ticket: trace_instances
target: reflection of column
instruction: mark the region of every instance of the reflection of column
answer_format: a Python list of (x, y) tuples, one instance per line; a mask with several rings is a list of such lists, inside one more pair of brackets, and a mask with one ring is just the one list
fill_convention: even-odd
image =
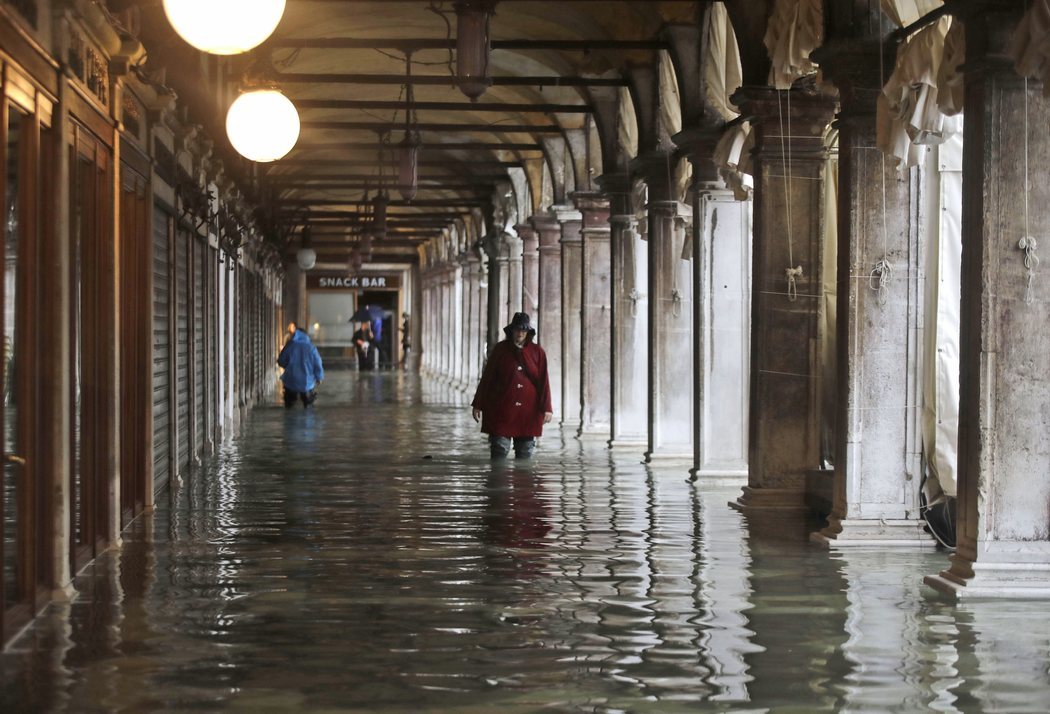
[(472, 253), (467, 253), (464, 262), (465, 288), (465, 303), (466, 307), (464, 333), (465, 344), (464, 353), (464, 381), (467, 391), (473, 390), (477, 382), (477, 365), (479, 361), (479, 340), (481, 319), (479, 313), (481, 306), (479, 295), (481, 276), (480, 272), (481, 264), (477, 256)]
[(692, 487), (690, 491), (693, 511), (694, 552), (692, 561), (696, 567), (692, 580), (695, 588), (694, 600), (699, 608), (699, 621), (703, 634), (696, 644), (704, 665), (713, 673), (707, 681), (718, 690), (709, 697), (712, 702), (748, 702), (748, 666), (744, 657), (759, 650), (751, 641), (753, 635), (745, 612), (751, 608), (749, 575), (751, 563), (743, 515), (725, 507), (725, 492)]
[(649, 297), (649, 421), (647, 461), (659, 458), (676, 458), (691, 459), (693, 449), (692, 404), (693, 365), (692, 356), (692, 261), (685, 259), (688, 229), (692, 219), (691, 208), (673, 199), (670, 192), (668, 163), (672, 160), (665, 154), (655, 154), (637, 161), (649, 188), (648, 205)]
[[(920, 322), (923, 292), (918, 278), (923, 251), (917, 225), (923, 213), (918, 187), (919, 169), (912, 169), (902, 177), (876, 146), (876, 102), (880, 85), (878, 37), (867, 43), (855, 38), (838, 40), (821, 48), (820, 57), (825, 74), (840, 89), (839, 142), (837, 337), (837, 387), (838, 403), (833, 508), (828, 527), (813, 535), (815, 541), (837, 545), (932, 546), (935, 542), (923, 531), (918, 502), (921, 465), (917, 420)], [(881, 274), (889, 282), (875, 291)]]
[(454, 284), (451, 266), (447, 263), (442, 265), (441, 280), (442, 304), (441, 314), (442, 324), (439, 338), (442, 344), (442, 359), (440, 373), (442, 380), (447, 381), (450, 377), (453, 358), (454, 341), (451, 337), (454, 326)]
[[(1050, 99), (1015, 75), (1006, 48), (1020, 17), (1022, 3), (996, 4), (978, 14), (982, 3), (962, 2), (967, 37), (962, 244), (962, 276), (957, 549), (950, 568), (925, 582), (954, 596), (1050, 598), (1050, 383), (1050, 331), (1047, 327), (1048, 286), (1035, 272), (1036, 248), (1046, 251), (1045, 228), (1050, 222), (1050, 185), (1035, 167), (1026, 178), (1024, 166), (1045, 167), (1050, 159), (1050, 138), (1044, 120), (1050, 113)], [(1041, 234), (1028, 244), (1025, 230)]]
[(561, 282), (562, 303), (561, 308), (562, 352), (561, 369), (562, 375), (561, 424), (577, 429), (580, 423), (581, 335), (582, 288), (580, 278), (582, 270), (582, 215), (570, 206), (556, 207), (558, 221), (561, 227)]
[(459, 345), (459, 359), (456, 365), (456, 381), (458, 387), (465, 390), (470, 380), (469, 374), (470, 334), (472, 310), (471, 281), (468, 253), (462, 253), (458, 257), (460, 280), (460, 327), (456, 337)]
[(747, 435), (750, 346), (750, 311), (751, 226), (749, 201), (739, 201), (718, 177), (712, 157), (720, 133), (696, 131), (678, 134), (674, 140), (689, 152), (694, 171), (692, 251), (695, 304), (693, 319), (693, 410), (695, 427), (692, 477), (747, 476)]
[(522, 310), (530, 315), (535, 326), (537, 316), (538, 304), (539, 270), (538, 233), (531, 225), (523, 224), (516, 226), (516, 230), (522, 242)]
[(579, 437), (594, 436), (608, 439), (610, 432), (611, 364), (611, 317), (610, 302), (612, 297), (610, 283), (611, 261), (610, 245), (609, 200), (600, 194), (586, 193), (575, 193), (572, 198), (582, 214), (582, 255), (580, 277), (582, 294), (580, 382), (581, 422), (578, 433)]
[(538, 305), (536, 324), (537, 328), (537, 339), (546, 352), (553, 405), (556, 418), (561, 416), (561, 357), (561, 317), (562, 311), (561, 288), (561, 230), (555, 216), (539, 215), (531, 219), (539, 240)]
[(610, 228), (611, 284), (611, 339), (610, 389), (611, 393), (610, 418), (610, 447), (635, 448), (642, 452), (647, 442), (647, 376), (648, 352), (646, 348), (648, 300), (647, 295), (648, 254), (647, 245), (637, 230), (637, 221), (632, 211), (630, 182), (620, 176), (602, 176), (601, 187), (609, 194), (611, 202)]
[(745, 508), (805, 508), (805, 473), (818, 464), (816, 380), (816, 359), (819, 329), (822, 244), (824, 133), (833, 111), (833, 102), (821, 94), (797, 89), (782, 92), (766, 87), (744, 87), (734, 94), (734, 101), (746, 115), (755, 117), (753, 257), (749, 429), (748, 485), (734, 506)]

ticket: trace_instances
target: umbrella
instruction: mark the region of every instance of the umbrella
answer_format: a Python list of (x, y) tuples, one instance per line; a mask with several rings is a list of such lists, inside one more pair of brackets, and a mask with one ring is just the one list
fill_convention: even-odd
[(382, 320), (387, 311), (377, 306), (369, 305), (365, 305), (358, 308), (350, 318), (348, 322), (370, 322), (377, 341), (381, 338)]

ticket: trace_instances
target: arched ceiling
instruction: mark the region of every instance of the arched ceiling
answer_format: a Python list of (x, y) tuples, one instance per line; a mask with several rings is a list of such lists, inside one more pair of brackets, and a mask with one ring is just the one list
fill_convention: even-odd
[[(689, 0), (620, 1), (612, 0), (499, 0), (491, 24), (492, 50), (490, 72), (495, 82), (474, 105), (450, 81), (450, 49), (456, 30), (454, 3), (450, 0), (290, 0), (281, 26), (263, 49), (273, 58), (283, 90), (298, 105), (304, 125), (299, 144), (286, 159), (259, 168), (262, 185), (271, 188), (279, 211), (311, 211), (320, 261), (346, 263), (352, 244), (345, 230), (357, 224), (366, 186), (375, 191), (380, 130), (388, 129), (390, 143), (395, 146), (403, 137), (405, 49), (412, 49), (415, 100), (422, 138), (419, 197), (410, 205), (402, 205), (392, 183), (389, 238), (375, 245), (375, 260), (414, 260), (418, 242), (431, 238), (466, 213), (485, 210), (498, 183), (508, 185), (508, 171), (544, 157), (543, 140), (587, 128), (593, 99), (619, 87), (626, 67), (652, 66), (661, 47), (660, 30), (668, 24), (695, 24), (701, 3)], [(743, 6), (759, 6), (754, 14), (765, 20), (765, 0), (735, 0), (737, 15), (748, 14)], [(238, 78), (251, 58), (232, 59), (229, 77)], [(396, 181), (396, 166), (384, 169), (389, 181)], [(432, 7), (443, 10), (450, 25)]]

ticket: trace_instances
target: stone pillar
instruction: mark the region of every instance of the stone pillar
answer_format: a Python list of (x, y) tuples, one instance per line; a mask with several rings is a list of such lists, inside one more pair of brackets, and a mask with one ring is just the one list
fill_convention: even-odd
[(692, 353), (693, 357), (693, 417), (695, 426), (692, 479), (732, 478), (741, 479), (747, 475), (748, 420), (750, 340), (751, 201), (739, 201), (720, 179), (712, 157), (722, 130), (685, 131), (673, 138), (687, 152), (694, 167), (692, 252), (694, 300)]
[(1029, 232), (1036, 240), (1046, 266), (1046, 228), (1050, 223), (1050, 183), (1042, 177), (1050, 158), (1050, 140), (1044, 119), (1050, 115), (1050, 97), (1043, 96), (1039, 82), (1030, 81), (1026, 97), (1024, 81), (1014, 73), (1006, 49), (1021, 15), (1022, 3), (1000, 3), (992, 10), (977, 12), (982, 3), (965, 2), (967, 43), (963, 184), (961, 336), (957, 548), (947, 571), (926, 578), (926, 583), (954, 597), (1050, 598), (1050, 323), (1047, 318), (1048, 288), (1038, 272), (1032, 284), (1020, 242), (1025, 236), (1025, 167), (1027, 150)]
[(572, 194), (573, 201), (582, 214), (582, 255), (580, 277), (582, 297), (581, 308), (581, 339), (580, 384), (581, 422), (577, 435), (582, 438), (597, 437), (607, 441), (610, 435), (611, 405), (611, 285), (611, 230), (609, 222), (610, 210), (609, 199), (601, 194), (580, 192)]
[(754, 117), (755, 147), (753, 154), (755, 188), (754, 205), (748, 482), (741, 497), (730, 505), (744, 509), (805, 509), (805, 474), (818, 463), (817, 396), (816, 388), (822, 251), (824, 135), (835, 104), (819, 92), (796, 89), (780, 91), (767, 87), (742, 87), (732, 98), (745, 115)]
[(449, 381), (453, 359), (454, 341), (452, 337), (454, 326), (454, 290), (452, 270), (450, 264), (446, 263), (442, 265), (441, 281), (442, 303), (441, 317), (442, 325), (438, 337), (442, 345), (442, 362), (440, 372), (443, 381)]
[(539, 289), (539, 270), (538, 233), (532, 226), (525, 224), (516, 226), (516, 230), (521, 240), (522, 250), (522, 310), (530, 315), (535, 326), (536, 323), (539, 303), (538, 299)]
[(481, 360), (481, 349), (484, 303), (481, 299), (482, 264), (479, 258), (472, 253), (467, 256), (466, 266), (467, 282), (467, 292), (469, 307), (466, 330), (467, 348), (465, 357), (467, 390), (471, 395), (477, 384), (480, 375), (479, 368)]
[(446, 337), (450, 344), (450, 361), (448, 373), (449, 379), (452, 385), (458, 388), (463, 385), (461, 369), (463, 362), (463, 340), (462, 336), (464, 325), (463, 300), (463, 276), (462, 267), (457, 256), (449, 266), (450, 275), (451, 309), (450, 318), (451, 324), (450, 329)]
[(538, 305), (536, 322), (538, 343), (544, 348), (547, 356), (553, 408), (556, 418), (560, 419), (561, 413), (562, 377), (561, 371), (562, 357), (561, 319), (562, 311), (561, 254), (561, 227), (554, 215), (539, 215), (531, 219), (539, 240)]
[(611, 315), (610, 410), (610, 447), (636, 449), (643, 452), (647, 444), (648, 381), (647, 319), (648, 309), (647, 283), (648, 267), (647, 244), (639, 232), (631, 201), (631, 182), (622, 175), (601, 177), (600, 184), (610, 198)]
[(648, 351), (649, 355), (648, 442), (645, 461), (660, 459), (692, 459), (693, 450), (692, 355), (692, 261), (685, 259), (692, 214), (692, 208), (674, 199), (669, 182), (669, 157), (661, 152), (635, 160), (649, 188), (648, 205), (648, 261), (649, 307)]
[(460, 356), (456, 368), (458, 386), (465, 391), (470, 383), (469, 371), (470, 335), (472, 312), (472, 294), (469, 258), (465, 252), (458, 256), (460, 280), (460, 328), (457, 334)]
[[(934, 542), (923, 530), (919, 512), (919, 487), (922, 469), (918, 419), (922, 300), (923, 290), (919, 278), (923, 252), (918, 225), (922, 212), (918, 167), (899, 177), (896, 166), (876, 148), (876, 105), (880, 84), (878, 37), (868, 40), (854, 38), (831, 41), (818, 52), (826, 76), (839, 88), (840, 108), (836, 124), (839, 129), (838, 256), (837, 301), (837, 428), (834, 466), (833, 509), (826, 528), (812, 536), (815, 542), (837, 545), (932, 546)], [(882, 264), (888, 265), (887, 284), (875, 290)]]
[(507, 289), (506, 322), (502, 323), (501, 328), (509, 323), (515, 313), (522, 311), (523, 297), (523, 268), (522, 241), (517, 237), (506, 233), (503, 239), (506, 247), (508, 276)]
[(561, 227), (561, 332), (562, 353), (561, 364), (562, 390), (561, 399), (561, 423), (571, 429), (579, 429), (581, 413), (580, 396), (581, 392), (582, 324), (582, 287), (580, 278), (583, 268), (582, 215), (570, 206), (555, 207), (558, 222)]

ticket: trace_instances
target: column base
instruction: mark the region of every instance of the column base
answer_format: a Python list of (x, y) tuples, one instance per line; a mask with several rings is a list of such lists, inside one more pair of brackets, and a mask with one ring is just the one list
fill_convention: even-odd
[(723, 485), (741, 485), (746, 484), (748, 473), (747, 469), (737, 470), (715, 470), (695, 467), (689, 470), (690, 475), (689, 480), (693, 482), (702, 481), (709, 483), (713, 482)]
[(582, 423), (578, 420), (564, 420), (560, 422), (560, 426), (565, 430), (567, 430), (571, 433), (577, 433)]
[(729, 501), (729, 506), (744, 513), (755, 511), (803, 511), (808, 510), (805, 500), (805, 494), (803, 490), (763, 488), (745, 486), (740, 497), (734, 501)]
[(72, 581), (62, 586), (58, 586), (51, 589), (50, 594), (50, 601), (57, 603), (72, 603), (81, 595), (74, 586)]
[(694, 454), (690, 451), (682, 451), (670, 449), (653, 450), (645, 451), (644, 458), (645, 463), (656, 463), (660, 464), (677, 463), (685, 462), (690, 467), (694, 461)]
[(591, 425), (582, 424), (577, 431), (576, 437), (582, 441), (599, 441), (608, 442), (611, 432), (608, 425), (595, 424)]
[(1050, 563), (1011, 562), (1005, 563), (974, 563), (956, 553), (951, 558), (953, 566), (939, 574), (925, 577), (924, 582), (935, 590), (953, 600), (974, 599), (1003, 599), (1050, 600)]
[(624, 435), (609, 438), (607, 444), (609, 448), (615, 450), (645, 451), (648, 446), (647, 438), (643, 435), (636, 436)]
[(931, 550), (936, 548), (936, 542), (924, 529), (924, 522), (920, 520), (894, 519), (841, 519), (830, 517), (828, 526), (820, 531), (812, 533), (810, 537), (812, 542), (831, 548), (907, 548)]

